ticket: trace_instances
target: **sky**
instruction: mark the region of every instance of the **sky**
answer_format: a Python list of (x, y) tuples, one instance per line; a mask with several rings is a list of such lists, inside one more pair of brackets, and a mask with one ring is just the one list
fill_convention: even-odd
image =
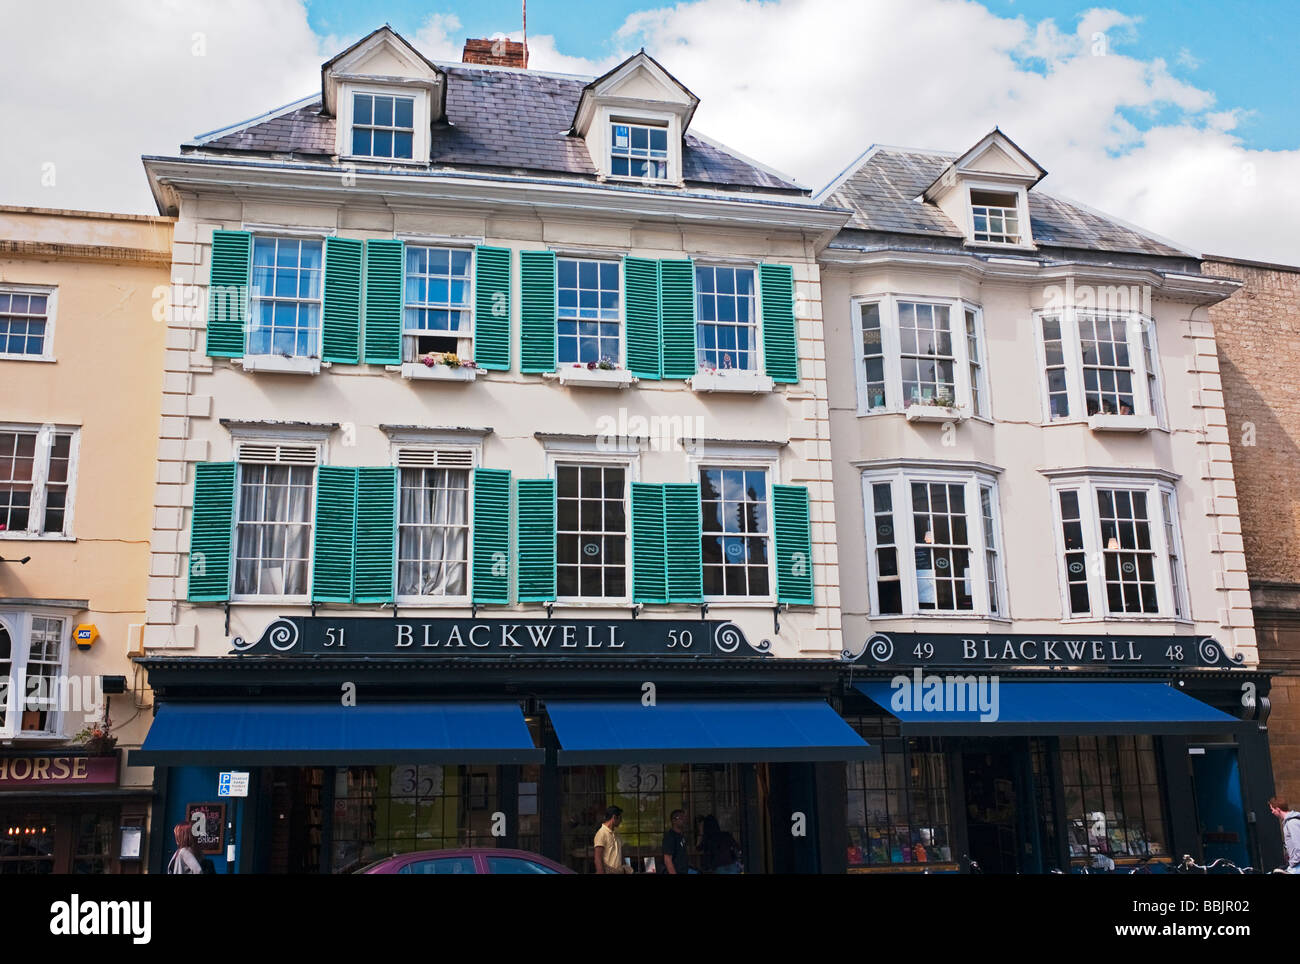
[[(527, 13), (532, 68), (597, 75), (643, 46), (702, 99), (692, 127), (817, 189), (874, 143), (961, 151), (997, 125), (1050, 172), (1038, 189), (1086, 203), (1200, 252), (1300, 265), (1300, 72), (1293, 67), (1300, 40), (1300, 4), (1265, 0), (1242, 5), (1194, 0), (1093, 5), (1062, 0), (692, 0), (669, 6), (626, 0), (585, 3), (533, 0)], [(434, 60), (458, 61), (466, 37), (520, 36), (519, 0), (393, 0), (381, 6), (331, 0), (56, 0), (0, 0), (0, 204), (152, 213), (141, 154), (173, 154), (194, 135), (249, 118), (319, 90), (319, 65), (385, 20)]]

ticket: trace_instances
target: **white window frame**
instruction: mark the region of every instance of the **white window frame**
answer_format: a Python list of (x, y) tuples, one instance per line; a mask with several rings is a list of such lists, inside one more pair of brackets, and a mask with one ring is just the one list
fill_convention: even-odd
[(640, 464), (639, 453), (601, 452), (594, 441), (590, 446), (577, 443), (563, 447), (547, 445), (547, 477), (556, 483), (556, 525), (558, 535), (558, 503), (559, 497), (557, 468), (561, 465), (595, 465), (621, 467), (625, 470), (624, 502), (626, 526), (624, 551), (626, 593), (620, 597), (565, 596), (558, 595), (558, 541), (556, 547), (557, 605), (573, 607), (606, 607), (631, 605), (633, 592), (633, 569), (631, 551), (632, 525), (631, 484), (640, 481)]
[[(1010, 249), (1020, 249), (1033, 247), (1030, 231), (1027, 191), (1019, 185), (1009, 185), (1003, 182), (972, 180), (963, 181), (966, 222), (966, 233), (969, 244)], [(1019, 238), (1016, 242), (981, 240), (975, 240), (974, 209), (975, 205), (971, 195), (976, 191), (1015, 195)]]
[[(318, 468), (325, 463), (325, 442), (291, 435), (259, 437), (239, 434), (236, 438), (237, 445), (258, 445), (308, 447), (316, 450), (316, 461), (314, 465), (241, 458), (237, 449), (235, 458), (237, 469), (232, 518), (231, 547), (232, 564), (231, 569), (230, 602), (244, 604), (310, 604), (314, 572), (314, 551), (316, 527)], [(303, 595), (240, 594), (236, 592), (238, 581), (238, 540), (245, 465), (283, 465), (312, 469), (311, 484), (312, 501), (308, 519), (309, 533), (306, 566), (306, 591)]]
[(400, 587), (401, 473), (406, 467), (399, 465), (402, 451), (470, 453), (471, 465), (463, 467), (468, 473), (467, 500), (466, 576), (465, 581), (466, 591), (463, 595), (419, 596), (405, 594), (396, 596), (396, 605), (406, 608), (463, 608), (471, 603), (473, 592), (474, 529), (473, 518), (475, 469), (481, 466), (482, 452), (481, 439), (471, 442), (458, 438), (443, 442), (432, 440), (404, 441), (402, 436), (394, 435), (392, 439), (392, 463), (398, 473), (397, 514), (397, 534), (394, 549), (394, 569), (395, 589)]
[[(254, 230), (250, 252), (250, 268), (248, 302), (248, 318), (245, 329), (243, 362), (246, 368), (255, 369), (259, 367), (275, 370), (282, 366), (293, 367), (305, 366), (314, 374), (319, 367), (323, 353), (324, 297), (327, 280), (327, 269), (325, 252), (326, 234), (312, 232), (288, 232), (280, 230)], [(317, 299), (296, 298), (288, 299), (300, 304), (314, 301), (318, 306), (318, 323), (316, 331), (314, 352), (307, 355), (295, 354), (287, 358), (275, 352), (251, 352), (251, 343), (254, 330), (262, 326), (255, 324), (257, 317), (256, 306), (261, 299), (257, 298), (253, 275), (256, 269), (255, 251), (258, 240), (265, 241), (293, 241), (303, 243), (316, 240), (321, 246), (320, 292)], [(269, 300), (282, 300), (273, 295)], [(405, 285), (405, 278), (403, 273), (403, 289)]]
[(0, 608), (0, 624), (10, 633), (11, 645), (10, 675), (15, 684), (8, 694), (7, 703), (0, 715), (0, 738), (6, 741), (17, 740), (54, 741), (63, 739), (67, 708), (57, 704), (49, 714), (54, 723), (41, 731), (22, 731), (21, 716), (26, 700), (28, 658), (30, 654), (31, 635), (34, 618), (50, 618), (62, 622), (59, 661), (53, 695), (57, 698), (60, 693), (67, 693), (69, 688), (59, 685), (59, 679), (67, 680), (68, 673), (72, 620), (75, 615), (74, 611), (63, 609), (18, 609)]
[[(694, 336), (695, 348), (695, 364), (699, 373), (715, 371), (749, 372), (758, 375), (764, 375), (766, 371), (766, 361), (764, 351), (764, 321), (762, 313), (762, 300), (759, 264), (755, 262), (731, 262), (712, 260), (694, 261), (692, 281), (696, 301), (694, 307), (696, 316)], [(754, 322), (753, 324), (755, 345), (751, 352), (755, 362), (752, 367), (744, 369), (706, 369), (701, 367), (699, 329), (701, 324), (726, 325), (731, 323), (717, 321), (705, 322), (700, 319), (699, 305), (700, 291), (694, 271), (699, 268), (749, 270), (753, 277)]]
[[(1132, 375), (1134, 410), (1130, 415), (1107, 415), (1108, 418), (1135, 419), (1153, 418), (1156, 428), (1166, 429), (1163, 376), (1160, 369), (1158, 337), (1154, 320), (1140, 312), (1101, 311), (1086, 307), (1063, 307), (1059, 309), (1039, 309), (1033, 313), (1042, 425), (1053, 425), (1087, 423), (1089, 418), (1083, 381), (1083, 364), (1078, 315), (1104, 315), (1125, 319), (1126, 339)], [(1052, 419), (1051, 414), (1043, 320), (1047, 317), (1056, 317), (1059, 321), (1065, 366), (1066, 395), (1071, 413), (1067, 418)], [(1153, 371), (1148, 371), (1143, 343), (1144, 332), (1149, 338)]]
[[(1050, 491), (1062, 623), (1100, 622), (1191, 622), (1186, 565), (1179, 516), (1179, 504), (1176, 485), (1168, 480), (1136, 475), (1085, 474), (1056, 477), (1051, 480)], [(1153, 555), (1158, 608), (1157, 613), (1110, 613), (1106, 589), (1100, 516), (1097, 495), (1100, 490), (1143, 491), (1146, 495), (1149, 528)], [(1066, 552), (1060, 504), (1060, 493), (1072, 490), (1078, 493), (1090, 610), (1086, 613), (1072, 614), (1065, 558)], [(1172, 532), (1178, 579), (1174, 586), (1166, 525)], [(1165, 519), (1167, 497), (1173, 519)]]
[[(418, 85), (386, 85), (347, 83), (341, 85), (338, 95), (336, 153), (341, 160), (380, 165), (427, 165), (430, 157), (430, 105), (431, 93), (427, 87)], [(353, 112), (353, 97), (354, 93), (414, 98), (412, 158), (385, 158), (352, 154)]]
[(406, 253), (411, 247), (469, 252), (468, 294), (468, 302), (464, 310), (468, 316), (468, 328), (457, 332), (457, 354), (461, 361), (473, 360), (476, 335), (475, 303), (476, 299), (476, 259), (473, 245), (450, 243), (439, 240), (403, 238), (402, 289), (402, 356), (405, 364), (419, 363), (421, 359), (415, 350), (412, 339), (418, 336), (429, 337), (438, 337), (434, 331), (407, 328), (406, 313), (409, 306), (406, 298), (407, 282)]
[[(1005, 549), (1002, 527), (999, 484), (996, 476), (987, 472), (911, 466), (907, 467), (863, 470), (861, 479), (864, 514), (870, 611), (871, 617), (883, 619), (896, 618), (1009, 620)], [(963, 484), (972, 600), (972, 610), (921, 610), (919, 606), (915, 560), (916, 542), (913, 530), (912, 483)], [(878, 595), (877, 546), (874, 519), (873, 484), (890, 484), (893, 521), (901, 594), (901, 613), (881, 613)], [(998, 614), (992, 614), (989, 605), (986, 538), (979, 489), (992, 488), (993, 538), (997, 559)]]
[[(0, 540), (71, 541), (75, 541), (74, 516), (81, 431), (80, 426), (47, 423), (43, 425), (16, 423), (0, 423), (0, 431), (36, 434), (36, 453), (44, 452), (44, 460), (37, 459), (33, 464), (32, 497), (28, 514), (28, 529), (20, 530), (0, 530)], [(46, 508), (49, 456), (52, 450), (52, 437), (56, 434), (70, 434), (68, 475), (65, 501), (63, 530), (57, 533), (44, 533), (37, 530), (35, 520), (40, 519), (43, 524)]]
[[(699, 486), (699, 472), (705, 468), (734, 469), (764, 471), (767, 479), (767, 521), (769, 594), (765, 596), (704, 595), (704, 600), (710, 604), (740, 607), (760, 607), (769, 608), (776, 605), (777, 591), (776, 551), (773, 518), (773, 486), (782, 484), (779, 455), (768, 450), (746, 450), (742, 446), (728, 447), (724, 445), (715, 446), (711, 443), (704, 443), (691, 448), (688, 460), (691, 482)], [(701, 547), (705, 532), (701, 526)], [(701, 519), (702, 515), (702, 494), (701, 490)], [(703, 560), (701, 574), (703, 584)]]
[(8, 283), (2, 283), (0, 287), (0, 294), (11, 294), (44, 296), (47, 300), (45, 320), (46, 327), (41, 354), (37, 355), (0, 351), (0, 360), (7, 360), (37, 362), (56, 362), (53, 350), (58, 290), (56, 286), (50, 286)]
[[(955, 404), (973, 417), (990, 421), (991, 405), (988, 351), (982, 309), (979, 305), (961, 298), (925, 296), (900, 293), (882, 293), (877, 295), (856, 297), (851, 300), (853, 321), (858, 410), (860, 416), (903, 413), (907, 408), (903, 394), (901, 343), (899, 324), (899, 303), (934, 305), (948, 308), (953, 350)], [(864, 352), (863, 307), (872, 304), (879, 305), (885, 380), (885, 407), (871, 409), (867, 392), (866, 363)], [(975, 313), (975, 333), (980, 356), (980, 411), (974, 410), (970, 388), (970, 363), (964, 313), (969, 310)]]
[(619, 355), (613, 361), (617, 369), (622, 370), (626, 368), (627, 333), (626, 318), (626, 303), (625, 299), (626, 283), (623, 258), (614, 254), (598, 253), (585, 254), (573, 252), (556, 252), (557, 263), (556, 268), (557, 309), (556, 324), (556, 358), (557, 370), (570, 367), (575, 363), (561, 361), (559, 349), (560, 343), (559, 323), (568, 319), (561, 318), (558, 302), (559, 280), (559, 262), (565, 260), (578, 262), (589, 261), (599, 263), (615, 263), (618, 273), (618, 316), (616, 320), (619, 330)]
[[(633, 114), (618, 109), (604, 108), (599, 113), (596, 123), (600, 124), (601, 166), (605, 178), (612, 181), (653, 186), (664, 185), (681, 185), (681, 157), (679, 129), (676, 116), (670, 113), (650, 112)], [(664, 130), (666, 134), (665, 176), (661, 178), (646, 176), (613, 174), (614, 129), (616, 125)]]

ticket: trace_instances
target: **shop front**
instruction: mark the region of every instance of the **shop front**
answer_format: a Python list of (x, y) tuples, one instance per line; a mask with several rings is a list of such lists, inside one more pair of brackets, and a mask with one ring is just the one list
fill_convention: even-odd
[(104, 874), (141, 872), (143, 854), (141, 850), (151, 792), (120, 787), (120, 753), (92, 754), (79, 750), (49, 749), (0, 754), (0, 874)]
[(848, 872), (1088, 873), (1166, 871), (1186, 853), (1201, 861), (1224, 855), (1240, 865), (1259, 865), (1272, 825), (1258, 822), (1272, 788), (1266, 733), (1267, 676), (1234, 666), (1214, 640), (1182, 637), (976, 637), (902, 633), (873, 636), (860, 655), (845, 666), (843, 713), (856, 732), (881, 749), (880, 759), (846, 766), (844, 860)]
[[(158, 707), (149, 735), (132, 761), (155, 766), (161, 793), (150, 867), (160, 871), (172, 851), (170, 827), (185, 820), (206, 830), (201, 841), (220, 872), (345, 873), (395, 853), (467, 847), (510, 847), (537, 852), (583, 873), (593, 871), (592, 839), (609, 805), (622, 808), (624, 854), (636, 872), (661, 872), (660, 843), (674, 809), (686, 810), (690, 859), (699, 866), (698, 832), (710, 816), (740, 844), (746, 872), (816, 872), (838, 857), (823, 841), (822, 822), (837, 819), (844, 764), (867, 760), (876, 753), (829, 705), (842, 668), (838, 660), (770, 659), (734, 625), (716, 620), (538, 620), (291, 617), (277, 620), (258, 638), (225, 657), (145, 659)], [(247, 798), (220, 797), (220, 774), (231, 770), (250, 774)], [(225, 866), (232, 839), (236, 858)]]

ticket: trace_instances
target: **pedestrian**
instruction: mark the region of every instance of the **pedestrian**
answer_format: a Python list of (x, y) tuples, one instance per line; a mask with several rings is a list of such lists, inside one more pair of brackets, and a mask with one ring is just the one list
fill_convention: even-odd
[(1300, 874), (1300, 813), (1292, 809), (1284, 797), (1279, 795), (1270, 799), (1269, 804), (1272, 813), (1281, 823), (1284, 848), (1286, 859), (1286, 872), (1290, 874)]
[(681, 808), (671, 811), (669, 829), (664, 833), (661, 851), (666, 874), (689, 874), (690, 870), (687, 860), (687, 845), (684, 829), (686, 825), (686, 812)]
[(729, 832), (722, 830), (716, 816), (711, 814), (703, 818), (702, 831), (698, 847), (700, 854), (701, 868), (705, 873), (722, 874), (740, 874), (743, 870), (740, 846)]
[(623, 874), (632, 872), (631, 868), (623, 864), (622, 843), (615, 830), (622, 823), (622, 810), (617, 806), (612, 805), (607, 808), (604, 821), (598, 829), (594, 839), (594, 854), (595, 870), (596, 874)]
[(178, 848), (169, 862), (167, 869), (167, 874), (202, 874), (203, 870), (198, 851), (198, 845), (196, 841), (190, 824), (182, 822), (175, 825), (173, 829), (174, 838)]

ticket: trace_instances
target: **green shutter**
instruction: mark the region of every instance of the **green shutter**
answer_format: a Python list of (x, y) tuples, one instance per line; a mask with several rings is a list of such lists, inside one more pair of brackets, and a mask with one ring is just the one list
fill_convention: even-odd
[(763, 341), (766, 373), (777, 383), (798, 383), (799, 375), (797, 324), (794, 312), (794, 293), (793, 270), (790, 265), (762, 264), (759, 269), (760, 277)]
[(520, 480), (517, 485), (518, 602), (546, 602), (556, 599), (556, 485), (554, 479)]
[(242, 357), (244, 353), (251, 269), (252, 235), (247, 232), (218, 231), (213, 231), (211, 251), (211, 266), (208, 293), (206, 351), (209, 356), (235, 358)]
[(634, 482), (631, 486), (633, 586), (633, 601), (644, 603), (663, 603), (668, 601), (668, 579), (665, 567), (664, 485)]
[(475, 250), (475, 307), (474, 360), (479, 368), (508, 371), (510, 367), (510, 266), (511, 250), (506, 248), (479, 246)]
[(637, 378), (658, 380), (661, 376), (661, 345), (658, 261), (626, 256), (623, 261), (626, 349), (627, 367)]
[(189, 557), (188, 601), (227, 601), (230, 597), (234, 513), (237, 467), (233, 462), (221, 463), (200, 463), (196, 465)]
[(373, 239), (365, 241), (365, 289), (364, 312), (365, 336), (364, 341), (365, 363), (399, 365), (402, 360), (403, 296), (405, 259), (403, 242), (399, 240), (382, 240)]
[(355, 562), (353, 576), (353, 598), (356, 603), (392, 603), (395, 599), (398, 478), (398, 469), (390, 467), (364, 467), (358, 469), (355, 535)]
[(472, 598), (474, 603), (508, 604), (510, 600), (509, 554), (510, 500), (510, 472), (506, 470), (476, 468), (474, 472), (473, 513), (473, 527)]
[(696, 325), (695, 268), (692, 260), (664, 260), (659, 263), (659, 284), (662, 342), (662, 376), (666, 379), (686, 379), (696, 374)]
[(773, 523), (777, 572), (777, 601), (792, 604), (813, 605), (813, 586), (809, 494), (808, 489), (802, 486), (774, 485), (772, 489)]
[(521, 251), (521, 371), (527, 373), (554, 372), (556, 368), (557, 281), (556, 254), (549, 251)]
[(698, 483), (664, 483), (665, 559), (669, 600), (673, 602), (699, 602), (703, 601), (702, 570), (701, 495)]
[(314, 543), (311, 599), (317, 602), (351, 602), (357, 498), (357, 470), (351, 467), (321, 466), (317, 469)]
[(330, 237), (325, 240), (325, 267), (322, 324), (322, 361), (355, 364), (359, 362), (363, 242), (356, 239)]

